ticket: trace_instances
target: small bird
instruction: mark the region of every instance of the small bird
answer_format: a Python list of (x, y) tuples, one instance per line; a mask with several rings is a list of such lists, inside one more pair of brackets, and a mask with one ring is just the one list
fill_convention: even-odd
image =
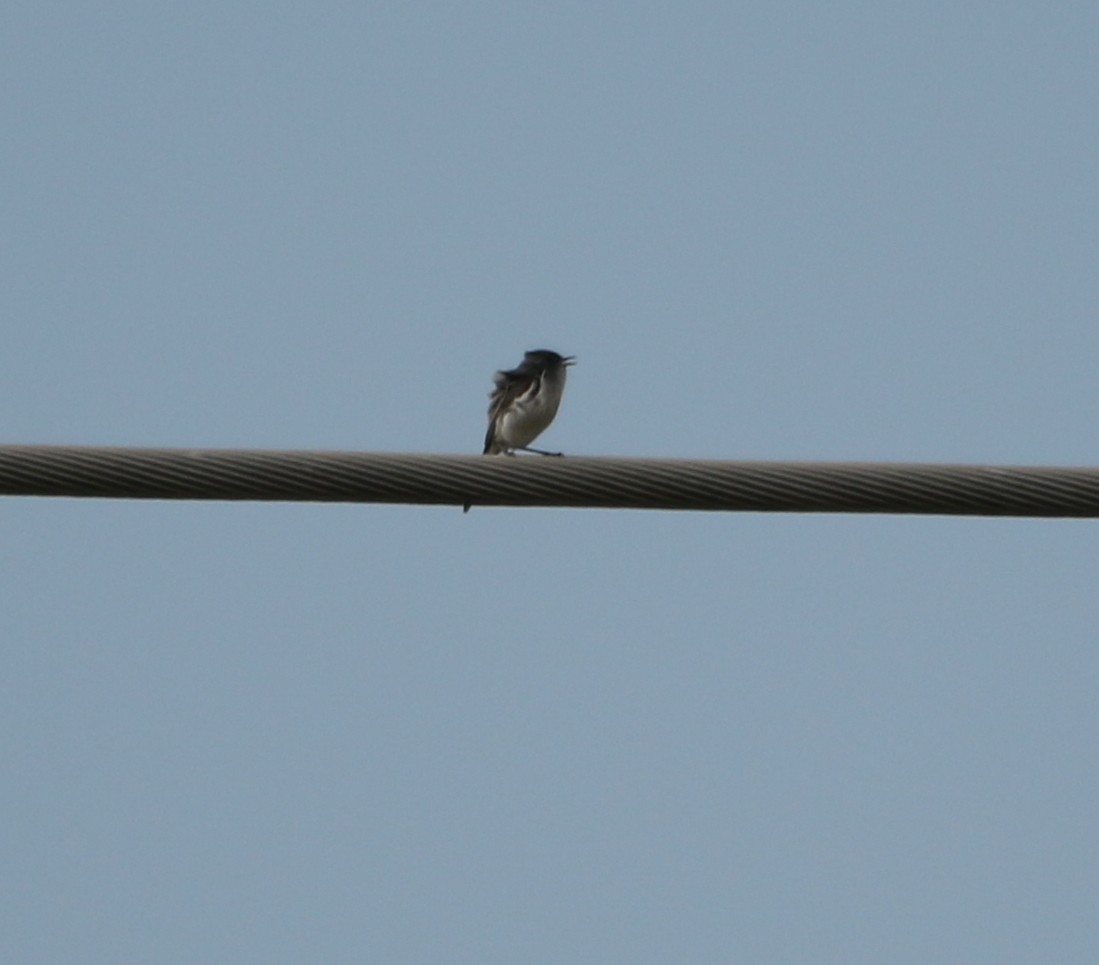
[[(515, 369), (497, 372), (494, 377), (495, 389), (490, 395), (489, 418), (483, 453), (512, 455), (519, 450), (551, 456), (563, 455), (531, 448), (530, 444), (551, 424), (558, 410), (566, 379), (566, 369), (575, 362), (574, 356), (562, 356), (555, 352), (543, 349), (526, 352), (522, 362)], [(465, 504), (463, 511), (467, 512), (472, 504)]]

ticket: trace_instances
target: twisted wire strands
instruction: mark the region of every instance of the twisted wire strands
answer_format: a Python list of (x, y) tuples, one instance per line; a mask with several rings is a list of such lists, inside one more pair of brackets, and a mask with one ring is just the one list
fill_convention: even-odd
[(160, 499), (361, 502), (454, 505), (492, 505), (793, 512), (890, 513), (1004, 516), (1099, 517), (1099, 469), (884, 463), (752, 462), (593, 457), (523, 458), (277, 450), (179, 449), (0, 445), (0, 495)]

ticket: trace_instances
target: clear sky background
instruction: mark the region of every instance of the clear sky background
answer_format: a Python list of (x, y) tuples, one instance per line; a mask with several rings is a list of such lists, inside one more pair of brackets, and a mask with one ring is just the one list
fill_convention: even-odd
[[(9, 962), (517, 962), (1092, 963), (1099, 960), (1099, 530), (1094, 522), (403, 507), (9, 499), (0, 503), (0, 958)], [(1099, 464), (1099, 7), (1094, 3), (80, 3), (13, 0), (0, 30), (3, 177), (0, 181), (0, 437), (9, 442), (479, 452), (492, 372), (540, 346), (580, 357), (546, 446), (581, 455)]]

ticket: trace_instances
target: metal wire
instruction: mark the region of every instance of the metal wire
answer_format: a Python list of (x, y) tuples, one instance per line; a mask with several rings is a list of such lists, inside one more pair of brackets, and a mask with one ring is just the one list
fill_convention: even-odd
[(463, 505), (535, 506), (781, 512), (898, 513), (999, 516), (1099, 517), (1099, 469), (881, 463), (750, 462), (590, 457), (488, 457), (309, 451), (132, 448), (0, 445), (0, 495), (22, 495), (146, 499), (298, 501)]

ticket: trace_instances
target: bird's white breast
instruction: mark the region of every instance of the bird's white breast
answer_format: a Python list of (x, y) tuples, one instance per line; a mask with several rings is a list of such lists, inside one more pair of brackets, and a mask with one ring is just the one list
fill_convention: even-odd
[(508, 411), (502, 414), (498, 424), (497, 433), (509, 447), (520, 448), (530, 445), (553, 421), (561, 400), (565, 379), (564, 368), (554, 377), (544, 376), (541, 381), (541, 392), (530, 391), (519, 397)]

